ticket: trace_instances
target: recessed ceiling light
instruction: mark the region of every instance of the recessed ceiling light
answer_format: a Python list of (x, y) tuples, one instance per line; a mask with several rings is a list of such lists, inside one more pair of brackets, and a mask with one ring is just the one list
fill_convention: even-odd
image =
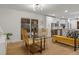
[(63, 11), (66, 13), (69, 11), (67, 10)]

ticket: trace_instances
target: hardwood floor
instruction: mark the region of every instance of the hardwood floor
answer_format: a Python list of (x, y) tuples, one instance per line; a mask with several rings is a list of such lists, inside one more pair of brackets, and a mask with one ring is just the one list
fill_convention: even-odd
[[(35, 55), (79, 55), (79, 47), (76, 52), (74, 52), (73, 47), (65, 45), (58, 43), (53, 43), (51, 39), (47, 39), (46, 44), (46, 50), (43, 51), (42, 54), (38, 52), (39, 53), (35, 53)], [(23, 42), (18, 42), (16, 43), (8, 43), (7, 50), (7, 55), (31, 55), (31, 53), (29, 53), (29, 52), (25, 46), (24, 46)]]
[(22, 43), (23, 42), (18, 42), (16, 43), (8, 43), (7, 48), (7, 55), (24, 55), (28, 54), (27, 51), (28, 51), (24, 46)]

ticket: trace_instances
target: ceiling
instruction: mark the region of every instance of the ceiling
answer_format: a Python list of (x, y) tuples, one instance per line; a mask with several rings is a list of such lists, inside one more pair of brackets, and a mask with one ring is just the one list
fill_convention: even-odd
[[(37, 11), (33, 11), (33, 4), (0, 4), (0, 8), (4, 8), (13, 9), (25, 11), (33, 12), (45, 15), (48, 15), (53, 16), (54, 13), (56, 17), (62, 17), (60, 18), (65, 17), (66, 18), (71, 17), (75, 17), (76, 14), (78, 18), (79, 12), (79, 4), (42, 4), (43, 6), (42, 5), (43, 9), (42, 11), (38, 10)], [(68, 10), (68, 12), (66, 13), (63, 11)]]

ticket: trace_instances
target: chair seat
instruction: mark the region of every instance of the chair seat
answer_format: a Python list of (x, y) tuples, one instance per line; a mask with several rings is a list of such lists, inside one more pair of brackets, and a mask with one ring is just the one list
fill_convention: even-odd
[[(34, 41), (37, 45), (40, 41), (40, 38), (35, 38), (35, 41)], [(33, 39), (31, 38), (29, 38), (29, 43), (30, 45), (33, 44)]]

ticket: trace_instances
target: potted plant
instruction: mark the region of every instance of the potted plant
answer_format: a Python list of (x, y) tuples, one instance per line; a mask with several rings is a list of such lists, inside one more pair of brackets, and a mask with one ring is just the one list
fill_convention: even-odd
[(10, 36), (14, 35), (11, 33), (5, 33), (5, 34), (7, 37), (7, 39), (10, 39)]

